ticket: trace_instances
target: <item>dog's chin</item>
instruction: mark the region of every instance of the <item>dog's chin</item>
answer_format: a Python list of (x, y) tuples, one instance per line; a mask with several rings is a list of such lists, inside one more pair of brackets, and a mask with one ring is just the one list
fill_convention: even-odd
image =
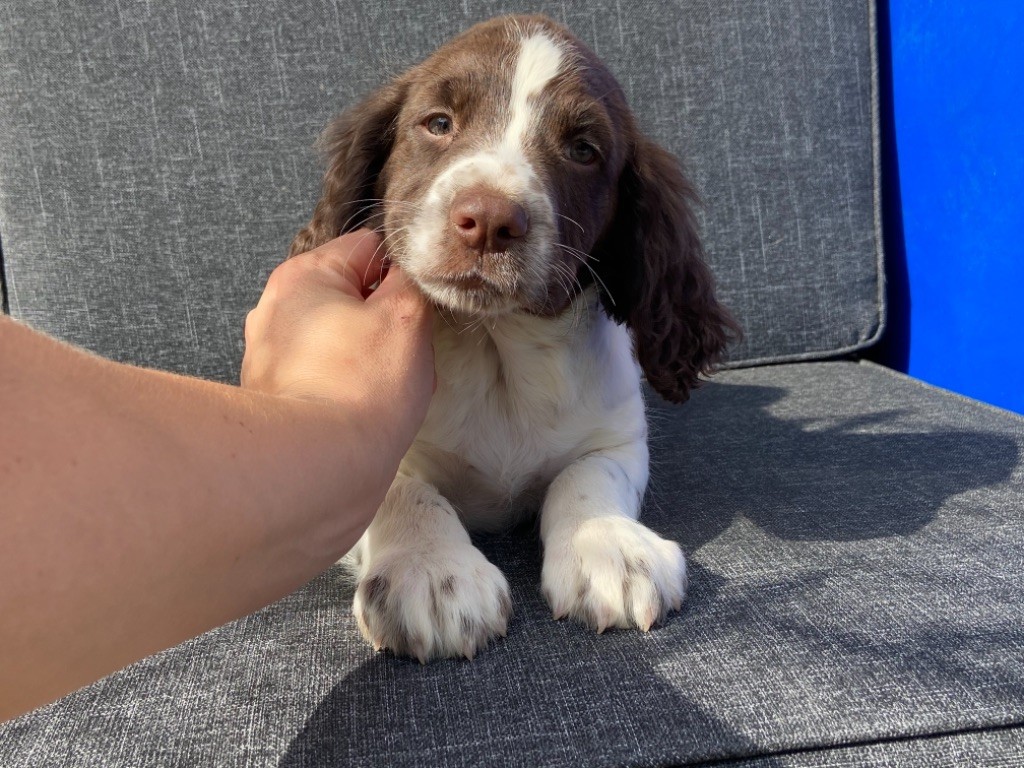
[(454, 314), (472, 317), (496, 317), (524, 309), (523, 303), (518, 297), (475, 275), (465, 275), (447, 279), (419, 277), (415, 279), (422, 292), (437, 306)]

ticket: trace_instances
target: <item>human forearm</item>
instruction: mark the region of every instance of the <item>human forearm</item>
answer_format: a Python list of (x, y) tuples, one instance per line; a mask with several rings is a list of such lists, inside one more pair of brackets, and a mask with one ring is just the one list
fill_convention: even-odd
[(431, 309), (399, 269), (385, 275), (381, 237), (363, 229), (289, 260), (273, 271), (257, 307), (247, 316), (241, 389), (112, 363), (56, 342), (0, 317), (0, 720), (41, 704), (143, 656), (245, 614), (291, 591), (327, 566), (352, 545), (371, 520), (426, 412), (432, 391)]
[(0, 440), (0, 578), (3, 582), (0, 639), (0, 717), (16, 713), (150, 653), (255, 609), (297, 587), (326, 567), (352, 544), (371, 518), (397, 465), (398, 453), (368, 438), (367, 410), (338, 408), (325, 402), (290, 399), (111, 363), (72, 349), (4, 320), (0, 322), (0, 413), (3, 419)]

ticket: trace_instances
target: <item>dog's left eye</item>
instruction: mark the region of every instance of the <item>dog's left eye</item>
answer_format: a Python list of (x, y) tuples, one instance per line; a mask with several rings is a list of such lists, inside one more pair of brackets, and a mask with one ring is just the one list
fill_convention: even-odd
[(427, 129), (431, 134), (439, 136), (445, 136), (451, 134), (454, 128), (452, 118), (444, 114), (437, 114), (428, 118), (425, 124)]
[(568, 151), (569, 158), (574, 162), (583, 165), (589, 165), (595, 162), (599, 158), (599, 153), (596, 147), (589, 142), (583, 139), (576, 139), (569, 144)]

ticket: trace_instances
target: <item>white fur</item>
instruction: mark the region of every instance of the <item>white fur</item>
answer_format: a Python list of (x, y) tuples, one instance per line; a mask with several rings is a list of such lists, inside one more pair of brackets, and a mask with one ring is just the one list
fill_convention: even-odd
[(544, 33), (535, 33), (522, 39), (513, 80), (509, 107), (510, 119), (503, 140), (503, 146), (512, 152), (520, 151), (536, 121), (535, 102), (550, 82), (558, 76), (563, 65), (564, 53), (561, 45)]

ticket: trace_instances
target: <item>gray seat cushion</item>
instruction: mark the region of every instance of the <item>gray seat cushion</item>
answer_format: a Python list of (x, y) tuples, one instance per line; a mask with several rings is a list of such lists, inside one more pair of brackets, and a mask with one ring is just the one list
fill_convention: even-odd
[(874, 34), (871, 3), (842, 0), (748, 0), (744, 2), (547, 2), (467, 0), (385, 3), (278, 0), (53, 3), (21, 0), (5, 4), (0, 20), (0, 231), (11, 314), (112, 358), (224, 380), (235, 380), (242, 349), (242, 324), (272, 266), (282, 259), (290, 239), (311, 213), (321, 173), (310, 145), (332, 116), (472, 22), (506, 11), (541, 10), (571, 26), (616, 72), (647, 130), (686, 159), (706, 203), (703, 220), (708, 249), (726, 299), (746, 327), (746, 342), (732, 353), (737, 363), (827, 356), (867, 346), (880, 332), (882, 312), (877, 230), (874, 124)]
[(930, 756), (961, 755), (972, 766), (997, 753), (1007, 766), (1024, 755), (1024, 522), (1024, 420), (938, 391), (867, 363), (810, 363), (726, 372), (682, 408), (652, 403), (654, 480), (643, 519), (657, 531), (680, 541), (689, 555), (692, 587), (683, 611), (647, 635), (633, 630), (598, 634), (569, 622), (554, 622), (539, 593), (539, 548), (531, 530), (483, 540), (482, 547), (510, 578), (516, 609), (508, 637), (472, 661), (446, 661), (424, 666), (371, 650), (359, 636), (350, 609), (352, 588), (338, 568), (267, 609), (134, 666), (0, 730), (0, 765), (14, 767), (239, 765), (291, 768), (337, 765), (661, 765), (768, 756), (759, 765), (850, 765), (903, 759), (916, 766)]
[(1024, 732), (1018, 725), (974, 731), (933, 735), (923, 738), (888, 738), (847, 747), (799, 749), (766, 757), (736, 760), (716, 761), (713, 765), (728, 768), (1018, 768), (1024, 764)]

